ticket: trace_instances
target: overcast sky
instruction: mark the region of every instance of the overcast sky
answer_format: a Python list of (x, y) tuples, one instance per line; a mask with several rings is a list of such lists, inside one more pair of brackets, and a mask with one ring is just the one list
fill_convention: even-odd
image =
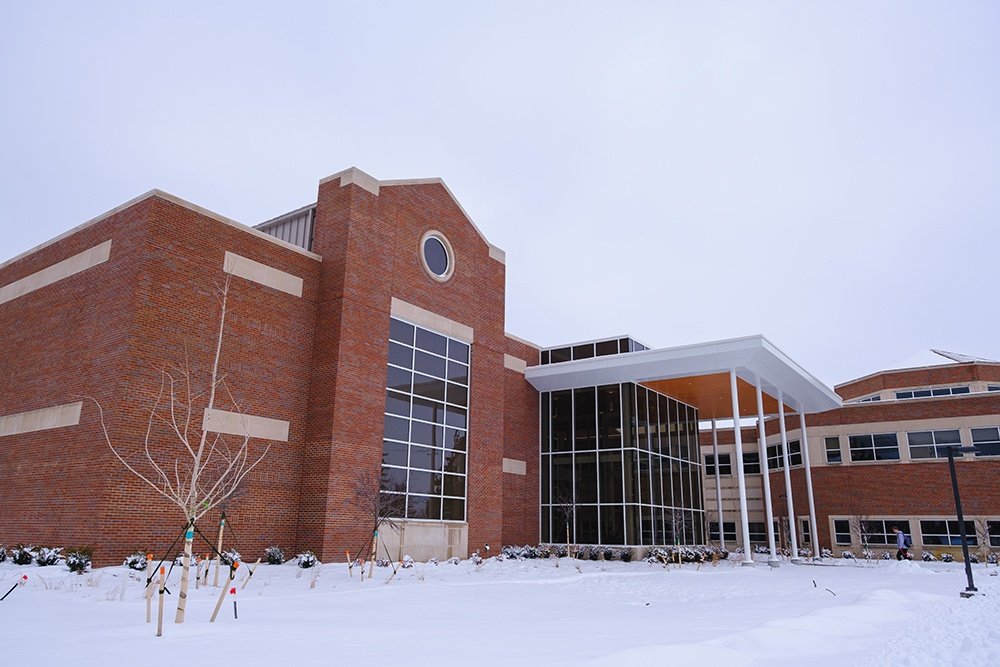
[(319, 178), (353, 165), (381, 179), (442, 176), (485, 235), (507, 253), (507, 330), (544, 346), (626, 332), (657, 348), (760, 333), (830, 386), (890, 365), (931, 347), (1000, 359), (998, 275), (1000, 188), (1000, 3), (944, 2), (627, 3), (540, 2), (22, 3), (0, 2), (0, 217), (3, 261), (154, 187), (250, 225), (314, 201)]

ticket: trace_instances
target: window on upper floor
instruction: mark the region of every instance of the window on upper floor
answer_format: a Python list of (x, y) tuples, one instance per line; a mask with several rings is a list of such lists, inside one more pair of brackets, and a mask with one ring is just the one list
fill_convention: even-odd
[[(768, 466), (769, 471), (783, 469), (784, 464), (783, 449), (780, 442), (773, 445), (767, 446)], [(791, 467), (802, 465), (801, 443), (797, 440), (788, 442), (789, 452), (789, 463)]]
[(855, 435), (849, 436), (849, 446), (852, 461), (888, 461), (900, 459), (897, 437), (895, 433)]
[(970, 394), (970, 386), (957, 386), (955, 387), (944, 387), (896, 391), (895, 395), (897, 399), (906, 399), (934, 397), (953, 395)]
[(978, 450), (975, 456), (1000, 456), (1000, 430), (996, 427), (989, 427), (987, 428), (972, 428), (971, 431), (973, 444)]
[(761, 472), (759, 453), (755, 452), (743, 452), (743, 462), (744, 474), (760, 474)]
[[(719, 475), (732, 475), (731, 455), (727, 454), (719, 454), (718, 459)], [(715, 474), (715, 455), (705, 455), (705, 475), (713, 478)]]
[(826, 463), (842, 463), (842, 455), (839, 436), (829, 436), (825, 438), (825, 447)]
[(958, 429), (912, 432), (907, 433), (909, 452), (912, 459), (947, 458), (947, 448), (953, 446), (960, 446), (961, 442)]
[(877, 402), (881, 401), (881, 396), (876, 394), (877, 395), (870, 396), (856, 400), (857, 403), (873, 402)]

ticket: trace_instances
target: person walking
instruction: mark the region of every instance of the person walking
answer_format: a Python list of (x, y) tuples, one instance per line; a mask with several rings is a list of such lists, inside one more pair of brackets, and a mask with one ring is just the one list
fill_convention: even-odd
[(893, 525), (892, 529), (896, 536), (897, 546), (897, 552), (896, 556), (898, 561), (909, 560), (908, 548), (912, 543), (904, 532), (900, 530), (897, 525)]

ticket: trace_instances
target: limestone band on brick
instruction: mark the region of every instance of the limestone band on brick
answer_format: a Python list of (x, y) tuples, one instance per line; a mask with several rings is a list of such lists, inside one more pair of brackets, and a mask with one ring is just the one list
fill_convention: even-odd
[(240, 436), (244, 436), (284, 442), (288, 442), (289, 422), (280, 420), (214, 409), (205, 408), (203, 420), (203, 430), (211, 432)]
[(24, 412), (0, 416), (0, 437), (77, 425), (80, 420), (82, 401)]
[(4, 286), (0, 287), (0, 304), (2, 304), (76, 274), (107, 261), (110, 256), (112, 242), (110, 239), (100, 244)]
[(470, 344), (474, 342), (474, 332), (473, 328), (393, 297), (391, 301), (391, 315)]
[(505, 368), (524, 374), (527, 367), (527, 362), (524, 360), (508, 354), (504, 354), (504, 364)]
[(302, 278), (231, 252), (226, 250), (223, 268), (225, 272), (298, 297), (302, 297), (303, 282)]
[(503, 472), (519, 475), (526, 475), (527, 470), (526, 467), (526, 462), (521, 460), (507, 458), (503, 458)]

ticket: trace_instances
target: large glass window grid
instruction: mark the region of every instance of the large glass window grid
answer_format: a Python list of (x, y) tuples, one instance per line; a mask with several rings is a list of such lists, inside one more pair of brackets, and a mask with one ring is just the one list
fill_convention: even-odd
[(470, 345), (392, 317), (390, 327), (381, 487), (383, 498), (389, 500), (397, 517), (421, 520), (464, 521), (466, 517), (468, 409)]
[(633, 383), (625, 383), (541, 393), (541, 510), (540, 525), (542, 541), (559, 543), (569, 541), (580, 544), (626, 545), (703, 544), (704, 534), (697, 409)]
[[(961, 526), (957, 520), (920, 520), (922, 543), (926, 546), (930, 545), (941, 546), (961, 546)], [(975, 547), (978, 543), (977, 534), (974, 521), (964, 521), (968, 545)]]
[(907, 433), (908, 446), (911, 459), (947, 458), (947, 448), (961, 445), (960, 435), (957, 429), (944, 430), (912, 432)]
[(900, 458), (896, 433), (853, 435), (849, 436), (849, 446), (852, 461), (869, 461), (896, 460)]

